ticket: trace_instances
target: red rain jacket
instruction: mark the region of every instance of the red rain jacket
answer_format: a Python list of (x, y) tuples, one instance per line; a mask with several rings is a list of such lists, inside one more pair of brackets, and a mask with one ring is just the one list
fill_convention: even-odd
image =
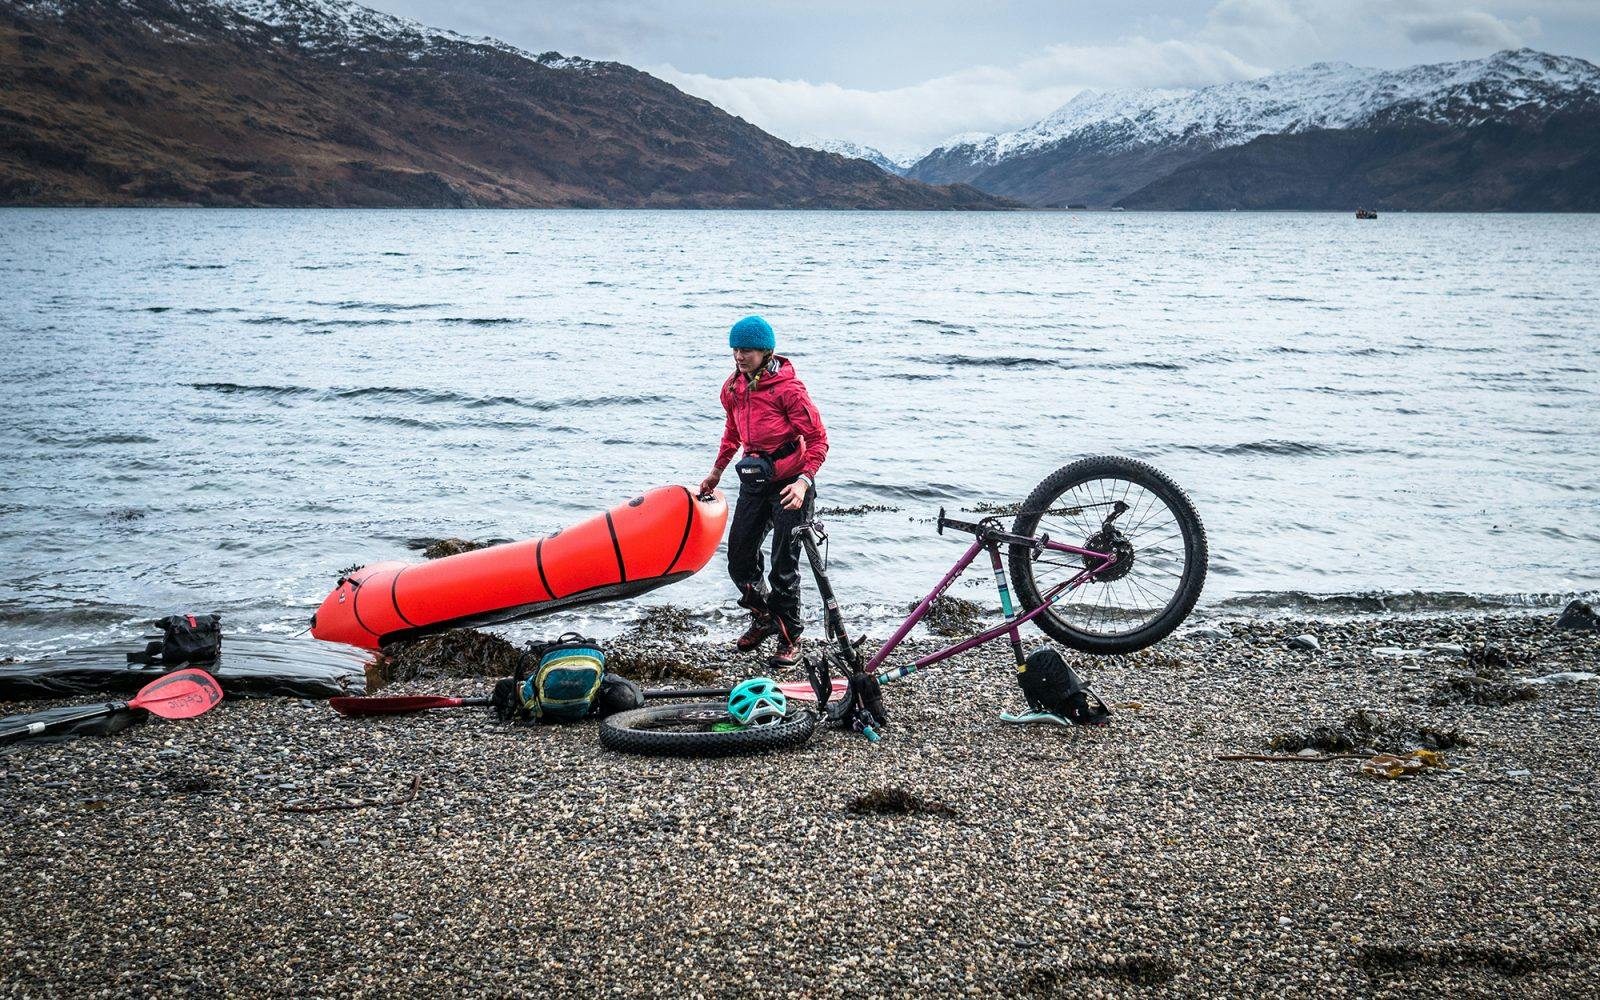
[(777, 370), (764, 369), (754, 387), (748, 387), (748, 380), (736, 370), (721, 387), (721, 401), (727, 415), (720, 449), (714, 466), (723, 470), (742, 445), (746, 452), (769, 454), (791, 441), (799, 441), (798, 451), (776, 461), (774, 478), (781, 480), (804, 473), (814, 479), (828, 452), (827, 434), (820, 414), (787, 358), (774, 355)]

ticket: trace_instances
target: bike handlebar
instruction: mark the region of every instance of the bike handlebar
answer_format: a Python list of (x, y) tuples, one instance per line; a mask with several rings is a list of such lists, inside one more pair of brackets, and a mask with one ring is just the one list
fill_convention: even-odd
[(942, 535), (945, 527), (949, 527), (974, 534), (980, 533), (983, 529), (980, 524), (953, 519), (946, 517), (946, 508), (940, 507), (937, 521), (937, 532)]

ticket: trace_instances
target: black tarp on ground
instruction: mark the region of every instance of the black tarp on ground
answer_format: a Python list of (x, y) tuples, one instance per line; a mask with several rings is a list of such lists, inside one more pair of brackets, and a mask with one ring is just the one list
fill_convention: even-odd
[[(215, 677), (229, 697), (280, 696), (317, 699), (366, 693), (365, 667), (371, 655), (360, 650), (306, 638), (225, 634), (220, 655), (215, 663), (185, 664), (206, 670)], [(51, 698), (100, 692), (131, 693), (174, 668), (160, 665), (146, 666), (126, 663), (126, 653), (144, 649), (144, 638), (132, 636), (127, 644), (87, 648), (29, 662), (0, 665), (0, 700)]]

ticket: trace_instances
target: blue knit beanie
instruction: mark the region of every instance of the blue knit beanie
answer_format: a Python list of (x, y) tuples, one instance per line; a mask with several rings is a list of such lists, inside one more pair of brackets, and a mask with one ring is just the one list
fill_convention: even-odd
[(751, 315), (740, 320), (731, 327), (729, 338), (730, 348), (737, 349), (775, 350), (775, 336), (772, 327), (759, 315)]

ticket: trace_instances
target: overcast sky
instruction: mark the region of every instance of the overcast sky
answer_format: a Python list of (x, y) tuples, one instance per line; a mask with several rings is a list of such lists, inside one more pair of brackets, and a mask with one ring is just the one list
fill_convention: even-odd
[(862, 141), (896, 155), (918, 151), (957, 131), (1005, 131), (1041, 118), (1085, 88), (1204, 86), (1329, 59), (1382, 68), (1468, 58), (1523, 45), (1600, 62), (1600, 0), (1154, 0), (1126, 5), (1072, 0), (916, 0), (767, 0), (364, 0), (370, 6), (469, 34), (488, 34), (527, 49), (619, 61), (648, 71), (790, 140), (814, 136)]

